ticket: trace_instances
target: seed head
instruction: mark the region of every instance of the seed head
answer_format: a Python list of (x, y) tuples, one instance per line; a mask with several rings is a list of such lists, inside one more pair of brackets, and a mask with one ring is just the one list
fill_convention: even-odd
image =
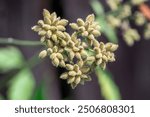
[[(118, 47), (118, 45), (110, 43), (105, 44), (96, 40), (96, 37), (100, 36), (100, 28), (99, 23), (95, 22), (95, 18), (94, 14), (91, 14), (87, 16), (84, 21), (82, 18), (78, 18), (76, 23), (70, 23), (70, 27), (74, 30), (75, 30), (70, 36), (70, 34), (66, 32), (66, 27), (64, 27), (68, 24), (68, 20), (57, 17), (56, 13), (54, 12), (51, 14), (48, 10), (44, 9), (43, 12), (43, 20), (39, 20), (36, 25), (32, 27), (32, 30), (38, 33), (39, 34), (41, 43), (45, 45), (46, 50), (41, 51), (39, 55), (40, 58), (45, 58), (43, 57), (49, 56), (50, 59), (52, 63), (55, 67), (62, 67), (66, 69), (67, 71), (61, 74), (59, 78), (66, 80), (68, 84), (70, 84), (73, 89), (79, 84), (83, 84), (87, 81), (91, 81), (91, 77), (89, 75), (95, 68), (97, 66), (101, 66), (104, 70), (105, 68), (107, 63), (115, 61), (115, 58), (114, 51), (116, 51)], [(130, 36), (134, 37), (133, 34), (130, 34)], [(82, 37), (82, 39), (79, 38)], [(84, 41), (82, 40), (85, 39)]]

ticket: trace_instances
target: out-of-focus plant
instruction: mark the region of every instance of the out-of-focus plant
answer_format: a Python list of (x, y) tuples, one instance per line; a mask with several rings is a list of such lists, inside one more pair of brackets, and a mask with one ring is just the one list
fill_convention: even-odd
[(4, 99), (2, 95), (0, 93), (0, 100), (3, 100)]
[[(113, 77), (110, 72), (107, 71), (109, 70), (102, 71), (102, 69), (98, 68), (97, 67), (96, 74), (98, 78), (99, 83), (102, 94), (102, 95), (104, 98), (105, 99), (121, 99), (121, 95), (120, 94), (119, 89), (114, 80), (113, 81)], [(106, 16), (106, 14), (104, 8), (102, 4), (96, 0), (92, 0), (91, 3), (91, 5), (96, 15), (96, 19), (99, 24), (100, 24), (102, 33), (104, 33), (107, 38), (110, 42), (117, 43), (118, 43), (118, 40), (116, 28), (112, 27), (108, 22)], [(112, 20), (114, 20), (114, 23), (115, 25), (119, 25), (121, 23), (120, 20), (115, 20), (114, 19), (114, 17), (108, 17), (113, 19)], [(115, 5), (114, 8), (115, 10)]]
[(37, 25), (33, 26), (32, 30), (39, 33), (38, 34), (41, 38), (41, 43), (45, 45), (46, 49), (40, 52), (39, 57), (42, 58), (49, 56), (54, 66), (59, 67), (57, 66), (62, 67), (67, 69), (67, 72), (63, 73), (60, 77), (62, 79), (66, 79), (68, 84), (70, 84), (72, 88), (74, 88), (79, 84), (84, 84), (85, 81), (90, 81), (91, 79), (89, 75), (97, 66), (99, 66), (104, 69), (105, 69), (107, 63), (110, 62), (115, 62), (115, 58), (114, 51), (116, 51), (119, 45), (111, 43), (110, 42), (105, 44), (102, 42), (97, 42), (99, 41), (95, 38), (101, 35), (100, 30), (99, 32), (100, 27), (96, 21), (95, 23), (95, 16), (92, 14), (87, 16), (85, 20), (85, 22), (83, 19), (79, 18), (77, 19), (77, 23), (70, 23), (71, 28), (75, 31), (71, 34), (71, 35), (66, 32), (66, 28), (65, 27), (68, 23), (69, 22), (65, 19), (61, 19), (57, 16), (55, 12), (51, 14), (45, 8), (43, 11), (43, 20), (39, 20)]
[(98, 78), (99, 84), (101, 89), (101, 93), (105, 100), (106, 99), (112, 100), (121, 99), (121, 96), (119, 92), (119, 89), (112, 78), (112, 76), (110, 72), (107, 71), (109, 70), (102, 70), (102, 69), (98, 67), (97, 69), (96, 67), (96, 74)]
[(41, 81), (40, 85), (37, 87), (36, 88), (33, 96), (32, 99), (37, 100), (46, 100), (47, 99), (46, 96), (46, 91), (45, 80), (43, 78), (43, 81)]
[[(0, 90), (4, 87), (8, 86), (6, 96), (7, 99), (31, 99), (33, 95), (33, 93), (35, 89), (35, 80), (30, 69), (30, 68), (35, 65), (32, 64), (35, 64), (31, 58), (31, 60), (27, 62), (25, 61), (23, 56), (19, 49), (15, 47), (11, 46), (7, 47), (0, 48), (0, 73), (1, 75), (4, 74), (2, 80), (1, 78), (0, 86)], [(9, 42), (8, 40), (10, 39), (0, 39), (0, 42), (9, 44)], [(17, 43), (14, 40), (10, 42), (10, 43), (14, 44), (19, 44), (17, 40)], [(2, 98), (0, 99), (6, 99), (1, 96)], [(26, 44), (28, 43), (24, 43), (24, 45)], [(32, 42), (29, 44), (30, 45)], [(21, 42), (22, 44), (22, 41)]]
[[(150, 9), (148, 5), (146, 3), (147, 0), (125, 0), (127, 1), (121, 0), (106, 0), (106, 2), (109, 8), (108, 10), (105, 10), (103, 6), (100, 1), (96, 0), (91, 0), (91, 4), (92, 8), (96, 15), (96, 18), (99, 23), (102, 27), (102, 32), (106, 37), (109, 41), (117, 43), (119, 40), (118, 41), (117, 31), (119, 28), (119, 34), (121, 30), (121, 33), (124, 40), (128, 46), (132, 46), (135, 42), (140, 40), (141, 36), (136, 28), (133, 28), (131, 25), (131, 21), (137, 27), (144, 28), (143, 35), (142, 35), (146, 40), (150, 39)], [(112, 75), (109, 75), (108, 72), (101, 72), (100, 70), (95, 73), (97, 73), (99, 82), (101, 87), (101, 91), (103, 95), (106, 99), (120, 99), (119, 91), (115, 83), (112, 79)]]
[[(150, 33), (149, 29), (150, 19), (150, 9), (148, 5), (146, 3), (147, 0), (129, 0), (125, 1), (121, 0), (106, 0), (106, 2), (108, 6), (110, 9), (105, 12), (103, 11), (105, 11), (100, 2), (96, 0), (92, 0), (91, 3), (91, 5), (97, 16), (97, 21), (107, 29), (109, 30), (109, 27), (112, 31), (110, 32), (113, 33), (114, 37), (112, 35), (112, 37), (107, 34), (105, 30), (102, 30), (103, 32), (110, 41), (114, 42), (115, 39), (113, 38), (118, 36), (116, 30), (119, 29), (119, 31), (122, 31), (122, 35), (124, 40), (127, 44), (127, 45), (132, 46), (134, 43), (135, 42), (140, 40), (141, 36), (136, 28), (134, 28), (131, 26), (131, 22), (138, 27), (143, 28), (144, 28), (143, 34), (142, 36), (146, 39), (150, 39)], [(105, 19), (105, 21), (104, 21), (100, 19)], [(106, 25), (103, 24), (108, 24)]]
[[(25, 60), (20, 50), (16, 47), (14, 46), (18, 46), (31, 47), (39, 46), (43, 45), (38, 41), (24, 40), (15, 39), (11, 38), (0, 38), (0, 45), (3, 45), (7, 46), (5, 47), (0, 48), (0, 75), (3, 77), (0, 77), (0, 94), (0, 99), (15, 99), (13, 100), (20, 99), (31, 99), (40, 100), (47, 99), (45, 93), (45, 89), (44, 78), (41, 83), (42, 84), (35, 85), (35, 79), (31, 70), (34, 67), (38, 64), (40, 63), (40, 59), (39, 59), (37, 54), (34, 54), (29, 60)], [(6, 93), (2, 92), (4, 90), (6, 90)]]
[(96, 2), (95, 0), (91, 2), (91, 5), (96, 15), (96, 19), (100, 26), (101, 26), (101, 30), (103, 34), (104, 33), (110, 42), (117, 43), (118, 41), (117, 35), (116, 34), (116, 30), (109, 25), (108, 26), (108, 22), (106, 20), (104, 9), (102, 5), (103, 4), (100, 4), (97, 0)]
[[(41, 36), (41, 45), (39, 42), (25, 41), (16, 40), (11, 38), (7, 39), (0, 39), (0, 44), (20, 45), (25, 46), (45, 45), (46, 49), (40, 52), (39, 57), (42, 58), (49, 56), (52, 61), (53, 65), (57, 67), (62, 67), (67, 69), (67, 72), (63, 73), (60, 77), (62, 79), (66, 79), (68, 84), (70, 84), (73, 89), (79, 84), (84, 84), (85, 81), (90, 81), (91, 79), (89, 75), (96, 67), (96, 72), (99, 80), (99, 84), (101, 87), (101, 92), (105, 99), (120, 99), (119, 91), (117, 87), (112, 79), (111, 80), (108, 72), (102, 71), (105, 69), (108, 62), (115, 62), (115, 57), (114, 53), (117, 49), (119, 45), (115, 44), (109, 42), (105, 44), (95, 39), (101, 34), (99, 30), (100, 28), (99, 24), (95, 20), (95, 16), (92, 14), (87, 16), (85, 20), (78, 18), (76, 23), (70, 23), (71, 28), (75, 31), (71, 35), (67, 33), (65, 27), (69, 22), (65, 19), (61, 19), (54, 13), (50, 14), (47, 10), (44, 9), (43, 14), (44, 18), (43, 20), (39, 20), (37, 25), (31, 28), (35, 31)], [(8, 48), (4, 48), (0, 54), (2, 59), (0, 59), (1, 65), (0, 69), (2, 73), (6, 73), (12, 70), (18, 71), (12, 74), (14, 75), (8, 75), (9, 82), (5, 81), (0, 82), (8, 85), (7, 98), (10, 99), (46, 99), (44, 95), (44, 85), (42, 84), (36, 89), (33, 95), (33, 90), (35, 87), (35, 81), (32, 74), (30, 70), (34, 63), (34, 61), (26, 62), (20, 52), (17, 48), (11, 47), (12, 49)], [(101, 21), (103, 21), (102, 30), (107, 34), (109, 38), (113, 37), (112, 42), (117, 42), (117, 37), (115, 36), (115, 32), (113, 32), (113, 28), (110, 28), (102, 17)], [(9, 63), (5, 65), (3, 64), (5, 60)], [(106, 28), (109, 28), (108, 32)], [(12, 58), (14, 59), (7, 59)]]

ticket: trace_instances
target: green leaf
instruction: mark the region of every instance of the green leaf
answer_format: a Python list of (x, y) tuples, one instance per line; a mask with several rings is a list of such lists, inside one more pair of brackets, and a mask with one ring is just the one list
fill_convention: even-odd
[(6, 47), (8, 48), (4, 47), (6, 48), (0, 48), (0, 72), (6, 72), (12, 69), (16, 69), (21, 67), (19, 66), (22, 66), (23, 62), (23, 58), (21, 52), (19, 51), (20, 50), (14, 47)]
[(40, 84), (36, 89), (32, 99), (35, 100), (45, 100), (46, 99), (45, 94), (45, 84), (46, 83), (42, 82)]
[(108, 24), (104, 16), (98, 16), (97, 19), (97, 23), (98, 21), (101, 27), (101, 30), (105, 35), (109, 41), (114, 43), (118, 43), (118, 40), (115, 29), (108, 25)]
[(92, 0), (91, 3), (91, 5), (96, 15), (104, 15), (104, 10), (103, 6), (100, 2), (96, 0)]
[(11, 81), (9, 85), (10, 85), (7, 94), (8, 92), (8, 99), (17, 100), (22, 100), (31, 99), (31, 95), (32, 96), (35, 85), (35, 81), (31, 72), (29, 69), (26, 68), (22, 70), (15, 76), (14, 77)]
[(91, 2), (91, 6), (93, 10), (97, 16), (96, 21), (97, 19), (97, 23), (98, 21), (100, 26), (101, 26), (101, 30), (105, 35), (110, 42), (117, 43), (118, 41), (117, 35), (115, 29), (113, 27), (109, 26), (106, 19), (106, 15), (104, 11), (103, 5), (98, 1), (96, 0), (92, 0)]
[(113, 82), (112, 77), (109, 72), (108, 74), (108, 71), (103, 71), (99, 66), (96, 70), (96, 74), (98, 78), (99, 84), (99, 85), (101, 88), (101, 93), (104, 98), (108, 100), (116, 100), (121, 99), (121, 96), (118, 88), (114, 81)]
[(0, 72), (9, 73), (7, 72), (11, 71), (15, 69), (19, 69), (18, 70), (15, 74), (11, 74), (7, 76), (11, 78), (10, 82), (7, 84), (9, 85), (7, 95), (8, 93), (8, 99), (31, 99), (31, 95), (32, 96), (35, 84), (35, 81), (33, 77), (32, 73), (29, 68), (28, 69), (26, 65), (25, 67), (25, 62), (21, 52), (17, 48), (13, 47), (9, 47), (5, 48), (0, 48)]
[(0, 100), (3, 100), (4, 99), (2, 95), (0, 93)]

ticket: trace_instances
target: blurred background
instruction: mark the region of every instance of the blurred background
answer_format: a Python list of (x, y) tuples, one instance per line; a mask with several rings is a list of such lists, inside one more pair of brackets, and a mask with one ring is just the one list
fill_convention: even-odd
[[(147, 19), (146, 23), (142, 26), (135, 25), (134, 17), (125, 17), (125, 21), (131, 19), (130, 25), (139, 32), (140, 37), (140, 41), (136, 42), (132, 46), (126, 43), (123, 38), (121, 29), (118, 27), (105, 26), (102, 26), (103, 33), (99, 40), (106, 42), (110, 41), (114, 42), (115, 38), (118, 40), (119, 48), (116, 53), (116, 62), (110, 63), (107, 67), (109, 71), (100, 73), (103, 75), (96, 76), (94, 72), (92, 75), (92, 81), (76, 87), (76, 89), (72, 89), (67, 85), (66, 81), (59, 79), (60, 74), (65, 71), (64, 69), (52, 67), (51, 61), (47, 58), (41, 61), (38, 57), (38, 53), (44, 48), (38, 43), (39, 39), (38, 35), (31, 30), (31, 27), (35, 25), (39, 19), (42, 19), (42, 11), (44, 8), (48, 9), (51, 13), (55, 11), (57, 15), (69, 20), (71, 22), (75, 22), (78, 17), (85, 18), (89, 14), (96, 13), (97, 19), (101, 24), (104, 19), (101, 19), (101, 17), (107, 16), (106, 12), (114, 12), (115, 10), (109, 8), (108, 3), (104, 0), (94, 1), (96, 0), (0, 0), (0, 99), (59, 99), (88, 99), (92, 100), (101, 99), (125, 99), (132, 100), (143, 99), (150, 99), (150, 40), (146, 39), (142, 36), (143, 32), (142, 32), (148, 24), (149, 21), (148, 16), (144, 15)], [(20, 42), (12, 43), (13, 39), (24, 41), (36, 41), (37, 44), (30, 46), (19, 45)], [(147, 14), (150, 14), (150, 0), (143, 3), (148, 7)], [(131, 7), (131, 12), (133, 13), (138, 10), (139, 4)], [(124, 4), (128, 3), (128, 0), (121, 0), (122, 2), (120, 6)], [(100, 83), (101, 79), (100, 76), (104, 77), (102, 83)], [(106, 33), (107, 27), (111, 34)], [(108, 23), (104, 22), (102, 25)], [(116, 32), (114, 35), (114, 28)], [(96, 3), (102, 3), (99, 5)], [(69, 32), (71, 30), (66, 30)]]

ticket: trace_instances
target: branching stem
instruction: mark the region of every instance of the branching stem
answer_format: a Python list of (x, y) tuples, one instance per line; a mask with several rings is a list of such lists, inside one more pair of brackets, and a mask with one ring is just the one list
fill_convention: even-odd
[(42, 44), (38, 41), (33, 41), (25, 40), (21, 40), (10, 38), (0, 38), (0, 44), (14, 45), (27, 46), (41, 46)]

